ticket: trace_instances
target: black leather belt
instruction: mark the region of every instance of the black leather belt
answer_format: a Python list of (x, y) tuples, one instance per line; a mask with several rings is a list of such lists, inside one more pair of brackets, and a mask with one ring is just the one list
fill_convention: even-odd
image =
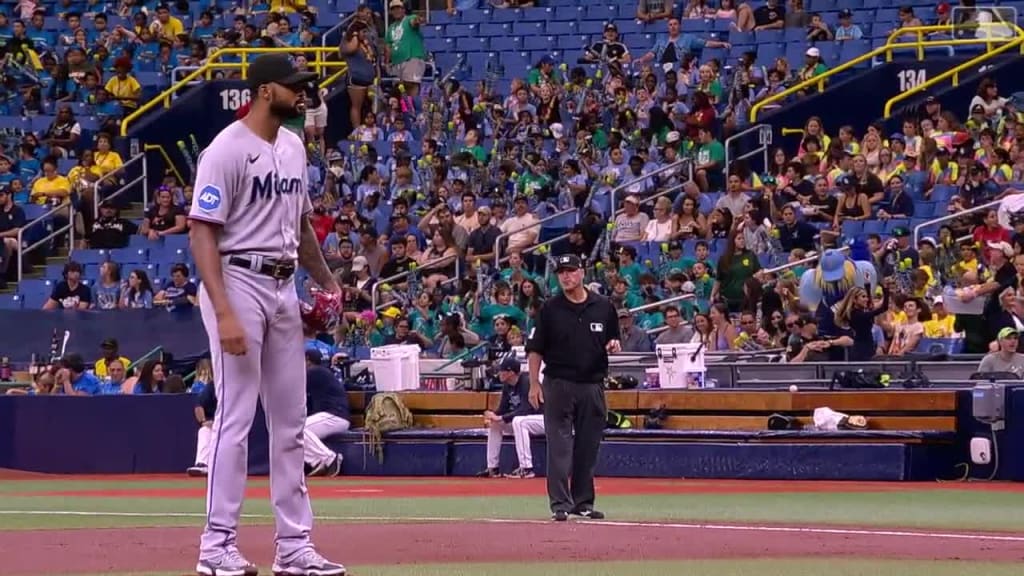
[(231, 265), (247, 269), (254, 272), (279, 280), (288, 280), (293, 276), (296, 270), (296, 266), (294, 261), (284, 261), (273, 258), (265, 257), (235, 256), (230, 256), (227, 262)]

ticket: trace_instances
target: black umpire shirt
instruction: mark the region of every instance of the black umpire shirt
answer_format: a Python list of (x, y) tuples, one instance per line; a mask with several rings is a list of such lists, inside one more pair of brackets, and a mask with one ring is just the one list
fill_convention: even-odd
[(535, 325), (531, 330), (525, 347), (526, 351), (541, 354), (545, 363), (544, 377), (556, 378), (585, 383), (602, 382), (607, 375), (608, 361), (606, 346), (608, 342), (619, 338), (619, 325), (616, 310), (609, 300), (588, 290), (586, 300), (578, 304), (569, 301), (563, 293), (546, 301), (538, 312)]

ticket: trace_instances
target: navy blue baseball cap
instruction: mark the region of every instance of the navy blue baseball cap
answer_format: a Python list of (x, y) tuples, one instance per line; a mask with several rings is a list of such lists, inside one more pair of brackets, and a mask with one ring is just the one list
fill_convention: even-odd
[(507, 371), (516, 373), (520, 372), (520, 364), (515, 358), (511, 357), (505, 357), (501, 362), (499, 366), (499, 371)]

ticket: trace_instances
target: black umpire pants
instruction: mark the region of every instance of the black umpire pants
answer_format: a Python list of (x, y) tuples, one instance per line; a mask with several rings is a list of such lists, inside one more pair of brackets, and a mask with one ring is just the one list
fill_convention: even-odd
[(607, 409), (602, 382), (584, 383), (549, 377), (543, 382), (544, 402), (544, 421), (547, 446), (547, 488), (552, 512), (560, 511), (569, 512), (592, 509), (595, 501), (594, 473), (605, 426)]

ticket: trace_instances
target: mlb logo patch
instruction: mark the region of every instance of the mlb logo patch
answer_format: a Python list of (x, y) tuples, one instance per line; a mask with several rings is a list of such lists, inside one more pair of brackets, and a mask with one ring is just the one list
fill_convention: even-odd
[(595, 323), (590, 323), (590, 328), (591, 332), (596, 333), (600, 333), (604, 331), (604, 327), (603, 323), (597, 322), (593, 322)]
[(220, 188), (212, 184), (208, 184), (201, 189), (198, 196), (198, 205), (202, 210), (209, 211), (215, 210), (220, 206), (221, 202), (222, 193)]

